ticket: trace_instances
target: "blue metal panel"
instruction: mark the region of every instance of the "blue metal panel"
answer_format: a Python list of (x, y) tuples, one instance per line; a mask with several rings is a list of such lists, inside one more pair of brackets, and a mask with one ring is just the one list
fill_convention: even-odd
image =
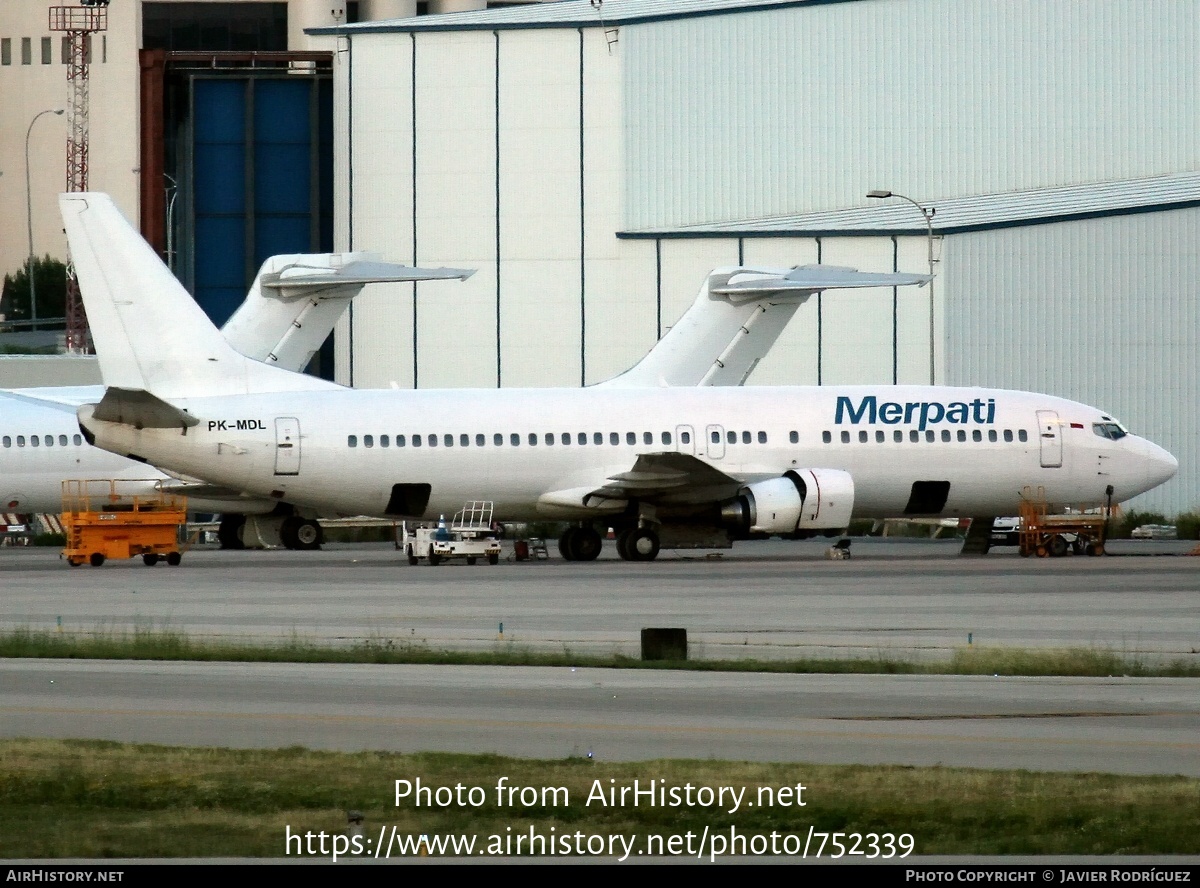
[(196, 80), (193, 98), (193, 120), (194, 128), (195, 298), (215, 324), (223, 324), (245, 296), (245, 107), (246, 83), (240, 79)]
[(254, 120), (254, 198), (256, 222), (255, 241), (255, 257), (258, 264), (273, 254), (309, 251), (317, 246), (311, 242), (312, 164), (312, 83), (309, 79), (293, 78), (285, 80), (258, 80), (255, 84)]
[(215, 323), (222, 324), (242, 301), (253, 273), (269, 255), (332, 250), (332, 83), (326, 78), (258, 76), (195, 77), (193, 96), (193, 138), (194, 288), (197, 301)]

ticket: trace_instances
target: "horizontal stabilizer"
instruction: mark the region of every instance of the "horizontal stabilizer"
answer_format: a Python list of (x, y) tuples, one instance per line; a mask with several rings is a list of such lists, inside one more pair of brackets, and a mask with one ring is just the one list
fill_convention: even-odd
[(260, 276), (260, 285), (276, 294), (294, 289), (307, 291), (322, 290), (330, 287), (353, 286), (358, 287), (373, 283), (398, 282), (414, 282), (438, 280), (465, 280), (475, 273), (473, 269), (429, 268), (408, 266), (371, 259), (356, 259), (343, 265), (324, 267), (295, 262), (277, 271), (264, 273)]
[(913, 286), (923, 286), (932, 279), (928, 274), (861, 272), (853, 268), (825, 265), (806, 265), (794, 268), (786, 273), (776, 277), (763, 277), (761, 272), (747, 270), (754, 276), (739, 281), (740, 274), (731, 274), (728, 281), (719, 285), (715, 282), (710, 292), (739, 297), (793, 291), (818, 292), (828, 289)]
[(185, 428), (197, 425), (200, 420), (144, 390), (131, 390), (109, 387), (100, 402), (94, 406), (92, 417), (97, 420), (129, 425), (138, 429), (151, 428)]

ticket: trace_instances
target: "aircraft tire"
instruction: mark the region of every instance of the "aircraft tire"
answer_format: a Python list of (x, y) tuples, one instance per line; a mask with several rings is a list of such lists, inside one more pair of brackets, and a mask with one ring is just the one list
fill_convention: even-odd
[(578, 528), (572, 543), (571, 550), (575, 561), (592, 561), (598, 559), (603, 547), (603, 543), (597, 531), (591, 527)]
[(627, 550), (631, 556), (629, 560), (638, 561), (653, 561), (660, 552), (660, 542), (657, 533), (649, 528), (639, 528), (630, 532), (626, 545)]
[(622, 560), (629, 561), (634, 560), (629, 551), (628, 544), (630, 537), (634, 531), (627, 529), (621, 531), (617, 537), (616, 547), (619, 556)]
[(282, 521), (279, 527), (279, 534), (280, 540), (284, 547), (290, 550), (294, 550), (299, 548), (299, 542), (297, 538), (297, 527), (301, 519), (294, 516), (290, 516)]
[(158, 563), (159, 555), (152, 553), (147, 553), (142, 556), (143, 563), (147, 566), (152, 567)]
[(223, 515), (218, 526), (217, 537), (221, 549), (240, 550), (245, 548), (242, 535), (246, 520), (246, 515), (236, 514)]
[(558, 539), (558, 547), (561, 557), (565, 560), (569, 561), (578, 560), (574, 553), (575, 541), (578, 535), (580, 528), (573, 526), (569, 526)]
[(294, 548), (306, 551), (319, 550), (323, 542), (323, 531), (319, 523), (312, 519), (294, 519), (296, 522), (292, 531), (292, 537), (295, 542)]

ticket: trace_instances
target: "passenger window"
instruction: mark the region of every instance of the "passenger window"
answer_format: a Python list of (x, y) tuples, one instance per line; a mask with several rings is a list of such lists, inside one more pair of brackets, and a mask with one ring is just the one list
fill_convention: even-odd
[(663, 431), (661, 437), (662, 443), (665, 445), (670, 445), (672, 442), (672, 436), (670, 432)]
[(1027, 442), (1028, 438), (1027, 431), (1023, 429), (1018, 430), (1018, 438), (1020, 442)]
[(401, 434), (397, 434), (395, 438), (397, 448), (398, 447), (406, 447), (406, 436)]
[(357, 447), (358, 443), (357, 435), (348, 435), (348, 447)]
[(412, 447), (418, 447), (422, 446), (423, 440), (420, 434), (414, 434), (412, 437)]
[(493, 438), (493, 442), (494, 446), (503, 446), (503, 437), (502, 433), (494, 433)]
[(631, 431), (626, 433), (626, 442), (628, 445), (632, 445), (636, 444), (636, 433)]
[(841, 441), (844, 445), (850, 443), (850, 433), (847, 431), (842, 431), (841, 436)]
[(17, 447), (25, 447), (26, 443), (24, 436), (17, 436)]
[(611, 446), (615, 446), (620, 443), (619, 438), (619, 434), (615, 432), (609, 432), (609, 442)]
[(875, 438), (877, 443), (885, 443), (885, 433), (881, 430), (877, 430), (875, 434)]
[(909, 437), (911, 442), (916, 444), (919, 440), (920, 436), (918, 430), (910, 430)]
[(720, 443), (720, 437), (719, 432), (715, 431), (711, 431), (711, 443)]
[(478, 432), (475, 436), (475, 444), (477, 447), (481, 447), (485, 446), (486, 439), (484, 434)]
[(691, 433), (687, 431), (682, 432), (680, 437), (683, 444), (691, 444)]
[(390, 445), (390, 439), (388, 435), (380, 435), (380, 446), (383, 448), (388, 448)]
[(427, 437), (427, 443), (429, 447), (434, 447), (438, 446), (438, 438), (436, 434), (429, 434)]
[(998, 441), (998, 435), (996, 430), (989, 430), (988, 435), (988, 441), (994, 443)]
[(469, 446), (470, 442), (470, 436), (467, 434), (460, 434), (459, 445), (463, 447)]
[(972, 440), (975, 442), (982, 442), (982, 434), (980, 430), (977, 429), (972, 431)]
[(74, 445), (81, 446), (83, 442), (81, 435), (75, 434), (72, 440)]
[(6, 448), (11, 448), (12, 444), (12, 437), (5, 435), (2, 440), (3, 446)]
[(1003, 434), (1004, 436), (1004, 441), (1007, 443), (1011, 443), (1013, 440), (1013, 435), (1012, 430), (1005, 429)]
[(528, 433), (528, 442), (530, 446), (536, 446), (538, 442), (536, 433)]
[(864, 430), (860, 430), (858, 438), (860, 443), (867, 443), (869, 437), (868, 432)]
[[(832, 440), (831, 432), (826, 430), (822, 434), (823, 443), (829, 444)], [(793, 435), (797, 434), (794, 431)]]
[(30, 438), (30, 444), (32, 447), (36, 447), (40, 446), (40, 438), (36, 435), (31, 435)]
[(966, 442), (967, 438), (965, 430), (957, 430), (957, 442)]
[(364, 447), (369, 448), (373, 448), (374, 444), (374, 439), (373, 435), (364, 435), (363, 440)]
[(767, 433), (764, 431), (759, 431), (757, 437), (758, 443), (763, 444), (767, 444)]
[(952, 438), (950, 431), (943, 429), (941, 432), (941, 442), (950, 442)]
[(895, 430), (893, 433), (893, 439), (894, 443), (903, 443), (903, 432), (900, 430)]
[(545, 433), (545, 442), (549, 447), (555, 443), (555, 433)]
[(562, 433), (561, 438), (561, 443), (565, 445), (570, 445), (572, 442), (572, 437), (571, 433)]
[(443, 442), (446, 447), (450, 447), (454, 446), (454, 436), (451, 434), (444, 434), (443, 438)]
[(643, 433), (643, 443), (647, 445), (653, 445), (653, 433), (648, 431)]
[(599, 432), (593, 432), (593, 444), (598, 446), (603, 444), (604, 438), (603, 433)]
[[(789, 441), (793, 444), (797, 444), (799, 439), (798, 432), (793, 430), (789, 434)], [(828, 443), (828, 441), (825, 442)]]
[(744, 431), (741, 433), (742, 443), (745, 444), (751, 444), (751, 431)]
[(935, 432), (932, 430), (926, 430), (925, 435), (926, 442), (930, 443), (934, 442), (935, 438)]
[(732, 431), (727, 431), (726, 437), (727, 443), (732, 444), (736, 444), (737, 440), (737, 436), (736, 432)]
[[(587, 444), (588, 437), (586, 432), (579, 432), (576, 439), (578, 445), (583, 446)], [(597, 443), (601, 443), (598, 440)]]
[(520, 436), (516, 433), (512, 433), (510, 436), (510, 444), (515, 447), (520, 445)]

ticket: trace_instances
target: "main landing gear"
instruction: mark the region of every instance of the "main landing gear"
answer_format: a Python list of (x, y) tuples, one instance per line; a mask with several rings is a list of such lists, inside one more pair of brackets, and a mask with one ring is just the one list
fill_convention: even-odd
[[(660, 540), (657, 532), (649, 526), (623, 529), (617, 536), (616, 544), (617, 552), (624, 561), (653, 561), (660, 552)], [(559, 552), (566, 561), (592, 561), (598, 557), (603, 547), (603, 542), (596, 530), (589, 525), (569, 527), (558, 540)]]
[(628, 561), (653, 561), (660, 552), (660, 540), (658, 535), (651, 527), (640, 527), (623, 530), (617, 537), (617, 551), (621, 558)]
[(603, 544), (599, 534), (591, 525), (568, 527), (559, 539), (558, 545), (560, 553), (565, 560), (572, 561), (591, 561), (596, 559), (602, 550)]

